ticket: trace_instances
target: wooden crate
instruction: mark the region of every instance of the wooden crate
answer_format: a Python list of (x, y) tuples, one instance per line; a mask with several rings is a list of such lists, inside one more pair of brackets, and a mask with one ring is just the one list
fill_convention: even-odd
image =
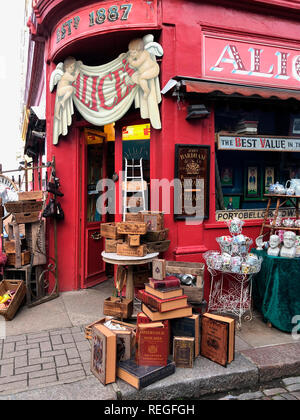
[(119, 298), (114, 297), (110, 297), (104, 300), (103, 310), (103, 315), (114, 316), (123, 319), (125, 319), (130, 318), (133, 312), (133, 300), (131, 299), (122, 298), (122, 300)]
[(100, 233), (103, 238), (112, 239), (121, 239), (122, 237), (122, 235), (117, 232), (117, 224), (114, 222), (110, 223), (102, 223), (100, 226)]
[(131, 256), (142, 257), (146, 255), (147, 254), (147, 250), (146, 245), (134, 246), (136, 247), (130, 247), (127, 243), (123, 243), (121, 244), (117, 244), (117, 253), (118, 255), (127, 256)]
[(182, 262), (176, 261), (166, 261), (166, 270), (168, 274), (188, 274), (196, 276), (196, 286), (183, 286), (184, 292), (188, 297), (188, 303), (200, 303), (203, 301), (204, 291), (204, 274), (205, 264), (203, 263)]
[(8, 202), (4, 205), (8, 213), (25, 213), (30, 212), (41, 211), (43, 205), (43, 201), (37, 201), (34, 200), (30, 201), (22, 201)]
[(140, 244), (140, 235), (128, 235), (127, 238), (127, 242), (129, 245), (130, 246), (139, 246)]
[(147, 231), (159, 231), (164, 229), (164, 214), (161, 212), (157, 212), (143, 211), (141, 212), (143, 219), (143, 220), (147, 225)]
[(119, 244), (123, 243), (123, 240), (121, 239), (113, 240), (115, 239), (105, 239), (105, 252), (108, 253), (116, 253), (117, 251), (117, 244)]
[(16, 253), (16, 244), (15, 240), (5, 240), (4, 245), (4, 249), (6, 254), (15, 253)]
[(125, 221), (139, 222), (143, 222), (142, 217), (143, 216), (139, 213), (133, 213), (129, 212), (131, 213), (126, 213), (125, 216)]
[(23, 301), (26, 294), (26, 287), (24, 281), (20, 280), (4, 280), (0, 282), (0, 295), (3, 296), (6, 292), (11, 291), (15, 291), (15, 294), (11, 302), (6, 309), (0, 309), (0, 315), (4, 316), (5, 320), (9, 321), (13, 319), (17, 311), (21, 305)]
[(165, 229), (157, 231), (148, 231), (145, 236), (145, 240), (150, 242), (163, 241), (167, 239), (168, 238), (169, 230), (168, 228)]
[(149, 242), (145, 242), (145, 244), (147, 247), (148, 253), (160, 252), (164, 252), (168, 250), (171, 241), (169, 240), (165, 240), (163, 241)]
[[(29, 251), (25, 251), (21, 253), (21, 265), (23, 266), (29, 264), (30, 262), (31, 257), (31, 253)], [(7, 254), (7, 265), (10, 266), (16, 266), (16, 253), (11, 253)]]
[(40, 221), (35, 223), (25, 225), (25, 235), (26, 241), (28, 248), (33, 255), (33, 261), (32, 265), (35, 266), (39, 265), (43, 265), (47, 263), (46, 247), (45, 232), (45, 221)]
[(147, 224), (143, 222), (121, 222), (117, 223), (117, 230), (119, 234), (136, 234), (141, 235), (146, 234), (147, 230)]
[(28, 200), (42, 200), (43, 198), (43, 191), (31, 191), (29, 192), (19, 192), (18, 195), (19, 200), (25, 201)]
[(21, 224), (31, 223), (39, 221), (39, 211), (35, 211), (37, 212), (19, 213), (15, 213), (14, 215), (16, 222), (16, 223)]

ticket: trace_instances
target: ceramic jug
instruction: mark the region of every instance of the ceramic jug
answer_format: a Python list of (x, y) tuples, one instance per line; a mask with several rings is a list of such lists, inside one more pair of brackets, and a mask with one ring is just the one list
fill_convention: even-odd
[[(285, 185), (285, 189), (286, 188), (293, 188), (295, 192), (295, 195), (299, 196), (300, 194), (300, 179), (299, 179), (293, 178), (295, 179), (288, 180)], [(289, 183), (289, 187), (288, 187), (288, 183)]]

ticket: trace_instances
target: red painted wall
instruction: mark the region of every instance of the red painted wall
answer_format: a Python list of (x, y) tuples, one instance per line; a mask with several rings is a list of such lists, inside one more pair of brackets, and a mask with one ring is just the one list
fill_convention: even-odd
[[(163, 46), (164, 54), (161, 63), (161, 88), (170, 78), (177, 76), (202, 77), (202, 44), (201, 31), (210, 27), (224, 35), (249, 36), (254, 39), (263, 40), (277, 39), (283, 38), (288, 44), (295, 45), (300, 42), (299, 23), (285, 18), (274, 17), (270, 14), (262, 14), (214, 5), (215, 2), (205, 2), (174, 0), (164, 0), (160, 2), (162, 15), (157, 29), (161, 28), (161, 38), (156, 40)], [(214, 119), (213, 110), (207, 119), (190, 122), (186, 120), (188, 101), (178, 102), (169, 94), (165, 94), (161, 106), (162, 131), (151, 130), (151, 178), (172, 180), (174, 176), (175, 150), (175, 143), (211, 145), (210, 166), (210, 218), (202, 224), (195, 226), (188, 226), (182, 221), (174, 221), (172, 212), (164, 217), (166, 226), (170, 228), (171, 247), (165, 255), (166, 258), (187, 261), (203, 261), (202, 254), (209, 249), (218, 249), (215, 238), (228, 232), (225, 223), (215, 223), (215, 178)], [(65, 196), (60, 200), (66, 213), (66, 220), (59, 224), (58, 235), (59, 275), (61, 290), (71, 290), (79, 287), (80, 264), (79, 259), (80, 230), (79, 209), (79, 169), (80, 155), (78, 131), (74, 126), (67, 137), (60, 141), (58, 147), (51, 144), (52, 120), (54, 95), (47, 90), (47, 125), (48, 161), (54, 154), (56, 158), (57, 174), (61, 180), (62, 190)], [(258, 234), (260, 222), (246, 222), (244, 233), (254, 239)], [(116, 171), (121, 161), (121, 145), (119, 139), (116, 143)], [(206, 282), (205, 298), (208, 296), (208, 282)], [(173, 209), (173, 195), (171, 195), (171, 209)], [(48, 72), (48, 83), (50, 72), (50, 66)], [(55, 67), (52, 62), (51, 71)], [(117, 124), (122, 126), (122, 120)], [(62, 19), (61, 13), (57, 18)], [(131, 37), (135, 37), (133, 30)]]

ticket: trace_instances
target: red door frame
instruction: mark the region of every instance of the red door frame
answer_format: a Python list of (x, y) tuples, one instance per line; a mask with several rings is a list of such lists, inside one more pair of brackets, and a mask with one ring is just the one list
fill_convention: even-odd
[[(80, 244), (80, 287), (82, 289), (94, 286), (106, 280), (105, 263), (102, 261), (100, 270), (90, 275), (91, 280), (88, 280), (89, 273), (88, 272), (88, 258), (89, 246), (88, 244), (89, 236), (95, 233), (99, 233), (99, 224), (104, 223), (106, 218), (104, 215), (102, 222), (92, 222), (88, 223), (86, 219), (87, 211), (86, 193), (87, 189), (87, 146), (85, 140), (83, 128), (79, 133), (80, 149), (81, 152), (79, 157), (80, 177), (80, 187), (79, 204), (80, 208), (79, 211), (80, 215), (79, 220), (81, 225), (80, 232), (81, 237), (79, 242)], [(103, 178), (106, 178), (107, 174), (106, 169), (106, 141), (104, 141), (103, 159), (102, 163), (103, 171)], [(101, 259), (101, 253), (104, 248), (104, 239), (100, 238), (101, 244), (99, 252), (99, 259)], [(89, 125), (87, 123), (82, 125), (82, 127)]]

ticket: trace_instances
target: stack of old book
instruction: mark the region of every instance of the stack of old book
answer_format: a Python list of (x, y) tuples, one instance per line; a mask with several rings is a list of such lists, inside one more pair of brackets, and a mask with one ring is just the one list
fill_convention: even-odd
[(257, 134), (258, 122), (259, 121), (249, 121), (243, 120), (239, 122), (236, 127), (236, 134), (246, 134), (244, 135), (251, 134)]

